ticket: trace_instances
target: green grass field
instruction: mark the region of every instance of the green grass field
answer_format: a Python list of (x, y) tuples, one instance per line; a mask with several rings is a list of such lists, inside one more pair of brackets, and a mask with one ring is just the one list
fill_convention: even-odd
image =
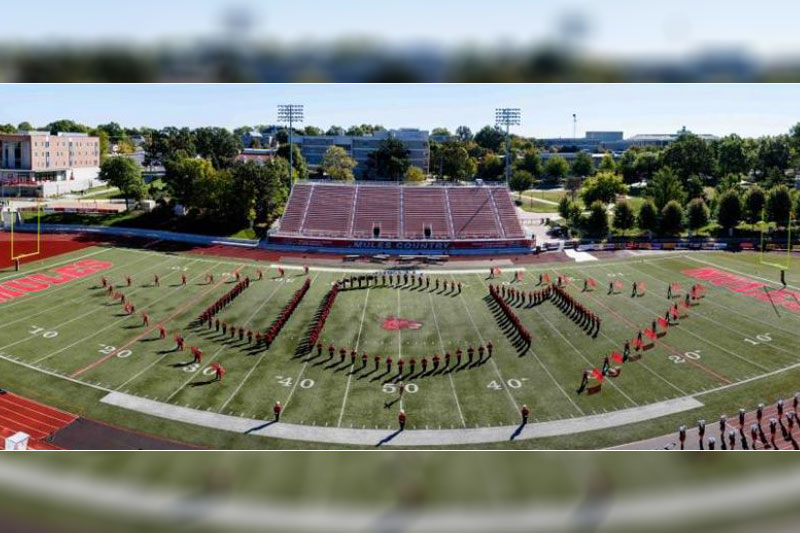
[[(294, 356), (327, 290), (343, 273), (311, 268), (311, 288), (270, 349), (261, 351), (191, 323), (200, 311), (230, 289), (235, 268), (255, 279), (256, 266), (265, 268), (265, 280), (255, 282), (218, 315), (221, 320), (264, 332), (303, 282), (302, 270), (289, 270), (283, 280), (268, 265), (132, 249), (94, 247), (26, 266), (24, 273), (0, 273), (0, 282), (86, 256), (114, 263), (104, 274), (115, 284), (124, 284), (124, 275), (133, 275), (133, 286), (121, 289), (138, 310), (130, 317), (100, 289), (99, 274), (0, 304), (0, 368), (8, 388), (69, 410), (161, 435), (216, 447), (302, 447), (319, 445), (214, 430), (142, 415), (96, 403), (110, 390), (204, 411), (269, 421), (276, 400), (285, 405), (281, 421), (320, 427), (394, 429), (400, 404), (409, 415), (408, 429), (450, 429), (516, 425), (522, 403), (531, 407), (531, 422), (560, 420), (644, 406), (669, 399), (696, 395), (704, 408), (636, 423), (620, 428), (480, 447), (594, 448), (655, 436), (703, 416), (710, 418), (790, 395), (796, 387), (800, 357), (797, 348), (800, 313), (713, 285), (699, 305), (638, 361), (624, 364), (621, 377), (606, 380), (600, 395), (575, 394), (582, 369), (601, 366), (603, 358), (667, 310), (666, 286), (675, 280), (687, 288), (693, 281), (683, 270), (709, 267), (775, 285), (777, 270), (759, 263), (758, 255), (711, 253), (665, 255), (586, 263), (560, 263), (529, 268), (519, 289), (535, 291), (539, 272), (573, 277), (568, 292), (604, 318), (598, 337), (588, 336), (551, 303), (515, 309), (534, 339), (530, 349), (518, 355), (488, 305), (486, 273), (430, 273), (432, 279), (462, 281), (463, 293), (382, 286), (341, 292), (321, 336), (323, 344), (358, 350), (356, 365), (314, 354)], [(373, 355), (411, 359), (484, 344), (493, 341), (495, 356), (482, 364), (413, 378), (400, 402), (385, 365), (374, 368)], [(175, 352), (171, 334), (178, 331), (205, 353), (202, 366), (192, 365), (189, 352)], [(171, 333), (166, 340), (143, 327), (138, 311), (147, 309), (153, 324), (162, 321)], [(419, 329), (386, 330), (383, 325), (388, 316), (421, 323)], [(221, 382), (211, 382), (210, 363), (220, 361), (228, 372)], [(631, 281), (646, 282), (648, 289), (644, 297), (630, 298)], [(800, 286), (800, 269), (794, 265), (785, 277), (790, 285)], [(624, 281), (622, 294), (606, 295), (608, 281)], [(596, 291), (581, 293), (585, 276), (599, 281)], [(513, 276), (508, 272), (495, 282), (510, 283)], [(215, 284), (205, 283), (206, 272), (214, 273)], [(151, 285), (154, 273), (161, 277), (161, 287)], [(187, 275), (188, 286), (180, 286), (181, 272)], [(370, 354), (365, 368), (360, 361), (363, 352)]]

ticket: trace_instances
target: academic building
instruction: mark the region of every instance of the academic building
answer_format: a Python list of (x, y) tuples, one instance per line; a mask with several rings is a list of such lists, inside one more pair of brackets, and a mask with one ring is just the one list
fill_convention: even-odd
[(381, 142), (387, 139), (393, 138), (400, 141), (408, 151), (411, 165), (419, 167), (427, 174), (429, 170), (429, 161), (430, 145), (428, 131), (416, 129), (397, 129), (391, 130), (378, 131), (371, 135), (357, 136), (295, 136), (294, 140), (298, 145), (308, 165), (313, 168), (319, 166), (326, 151), (332, 146), (338, 146), (344, 149), (357, 163), (354, 173), (357, 178), (364, 178), (369, 154), (377, 150)]
[(42, 192), (54, 194), (50, 191), (66, 192), (88, 188), (99, 174), (100, 158), (99, 138), (80, 133), (63, 132), (53, 135), (49, 132), (31, 131), (9, 134), (0, 134), (0, 182), (5, 186), (15, 185), (38, 186)]

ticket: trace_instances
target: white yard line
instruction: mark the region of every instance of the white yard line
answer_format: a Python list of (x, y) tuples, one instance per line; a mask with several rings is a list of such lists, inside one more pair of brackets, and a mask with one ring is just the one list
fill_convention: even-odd
[[(431, 293), (428, 292), (429, 299), (433, 313), (434, 321), (439, 341), (440, 350), (443, 354), (445, 350), (440, 329), (438, 323), (437, 314), (435, 310), (435, 307)], [(466, 423), (460, 404), (451, 372), (448, 376), (458, 412), (463, 426), (466, 427)]]
[[(104, 310), (105, 306), (102, 306), (95, 309), (92, 309), (82, 314), (60, 323), (54, 326), (48, 326), (48, 329), (54, 330), (58, 330), (62, 327), (82, 318), (100, 311)], [(6, 345), (0, 348), (0, 350), (3, 350), (29, 340), (39, 338), (34, 334), (30, 334), (28, 336)], [(129, 295), (135, 294), (137, 292), (142, 289), (141, 287), (130, 292)], [(172, 258), (167, 258), (162, 263), (162, 264), (172, 260)], [(33, 362), (35, 363), (46, 358), (39, 359)]]
[[(728, 306), (717, 303), (710, 299), (707, 303), (715, 307), (723, 308), (727, 312), (735, 314), (744, 318), (750, 321), (756, 321), (766, 325), (772, 329), (781, 331), (793, 335), (797, 334), (796, 330), (788, 330), (775, 324), (740, 312)], [(736, 299), (737, 293), (729, 291), (723, 287), (720, 287), (713, 284), (708, 284), (709, 288), (714, 289), (715, 293), (724, 295)], [(686, 280), (695, 281), (694, 279), (681, 273), (680, 276)], [(671, 274), (673, 273), (661, 267), (650, 265)]]
[[(353, 362), (350, 367), (350, 372), (348, 376), (347, 382), (337, 423), (337, 427), (341, 427), (341, 424), (343, 417), (351, 383), (354, 364)], [(355, 346), (355, 351), (358, 353), (361, 336), (371, 287), (367, 288), (359, 329)]]
[[(554, 377), (535, 351), (530, 346), (528, 350), (549, 378), (571, 405), (583, 416), (585, 413)], [(488, 291), (488, 288), (484, 280), (480, 278), (481, 282)]]
[[(105, 248), (90, 253), (64, 260), (52, 264), (37, 266), (33, 271), (22, 271), (0, 278), (0, 282), (12, 278), (24, 277), (34, 273), (38, 273), (69, 263), (74, 262), (110, 251), (112, 248)], [(48, 261), (46, 259), (42, 261)]]
[[(264, 354), (261, 354), (254, 364), (236, 388), (217, 411), (221, 413), (228, 404), (236, 395), (243, 386), (245, 384), (264, 358)], [(261, 305), (259, 309), (269, 302), (280, 287), (280, 284)], [(312, 279), (312, 283), (318, 277), (316, 276)]]
[(15, 358), (10, 357), (6, 354), (0, 351), (0, 358), (11, 363), (54, 377), (63, 379), (73, 383), (87, 386), (94, 389), (109, 392), (113, 392), (111, 389), (88, 382), (73, 378), (67, 375), (58, 373), (50, 370), (45, 369)]
[[(199, 374), (205, 369), (200, 367), (200, 368), (191, 374), (187, 380), (170, 394), (166, 399), (167, 403), (176, 395)], [(270, 296), (270, 297), (260, 304), (241, 326), (244, 327), (248, 325), (262, 308), (281, 287), (282, 285), (278, 284), (276, 288)], [(223, 345), (215, 351), (213, 355), (208, 360), (209, 363), (213, 361), (228, 347)]]
[[(489, 359), (496, 374), (503, 385), (503, 389), (506, 393), (515, 415), (518, 416), (520, 407), (506, 385), (505, 387), (506, 382), (501, 373), (493, 357)], [(459, 293), (458, 297), (465, 309), (472, 325), (479, 338), (482, 345), (485, 345), (484, 339), (474, 320), (469, 307), (463, 297), (463, 293)], [(453, 282), (456, 282), (455, 277), (452, 277)], [(477, 276), (482, 280), (479, 274), (474, 274)]]
[[(568, 339), (560, 332), (560, 330), (551, 323), (540, 309), (534, 308), (539, 315), (558, 336), (561, 337), (588, 365), (594, 366), (589, 359), (585, 357), (583, 353)], [(616, 384), (612, 380), (607, 382), (635, 406), (640, 405), (635, 401)]]
[[(398, 362), (402, 357), (402, 336), (401, 334), (402, 328), (398, 328)], [(400, 308), (400, 289), (395, 289), (397, 296), (397, 318), (400, 318), (402, 316)], [(399, 406), (401, 410), (404, 408), (403, 405), (402, 394), (399, 399)]]
[[(699, 259), (690, 255), (685, 255), (683, 256), (691, 260), (726, 270), (754, 279), (765, 282), (780, 288), (783, 285), (778, 282), (755, 275), (745, 273), (732, 268), (728, 266), (723, 266), (703, 259)], [(786, 286), (791, 289), (800, 291), (800, 287), (787, 284)]]
[[(697, 317), (711, 322), (722, 328), (726, 329), (736, 334), (744, 334), (741, 330), (734, 329), (702, 313), (695, 309), (692, 314)], [(797, 354), (791, 351), (781, 347), (772, 342), (768, 343), (763, 343), (762, 345), (787, 354), (797, 359)], [(737, 312), (725, 306), (725, 310), (744, 317), (749, 320), (757, 320)], [(650, 274), (637, 270), (639, 272), (666, 285), (666, 283), (655, 277)], [(705, 340), (710, 344), (726, 352), (726, 349), (718, 346), (711, 341)], [(710, 301), (705, 300), (706, 304), (718, 305)], [(772, 329), (786, 331), (778, 327), (772, 326)], [(754, 333), (751, 335), (755, 336), (763, 332)], [(767, 368), (761, 367), (764, 371), (770, 371)], [(691, 332), (684, 328), (685, 332), (692, 334)]]
[[(714, 347), (747, 363), (760, 369), (765, 372), (769, 372), (771, 370), (747, 358), (742, 356), (692, 332), (688, 327), (684, 327), (679, 330), (697, 339), (701, 342)], [(648, 313), (653, 314), (654, 316), (658, 315), (658, 312), (654, 311), (635, 301), (635, 298), (630, 298), (631, 302)]]
[[(75, 305), (82, 301), (90, 299), (92, 295), (87, 296), (80, 296), (66, 300), (59, 304), (53, 306), (45, 307), (41, 310), (14, 320), (0, 324), (0, 329), (19, 322), (24, 321), (59, 308), (66, 305)], [(18, 304), (27, 303), (39, 298), (49, 297), (63, 290), (79, 287), (79, 285), (68, 282), (51, 290), (44, 290), (38, 295), (23, 299), (15, 303)], [(108, 270), (102, 271), (104, 276), (115, 270), (132, 266), (147, 259), (143, 258), (132, 263), (119, 266)], [(0, 308), (4, 311), (14, 306), (13, 302), (7, 306)]]
[[(66, 350), (90, 339), (96, 336), (100, 333), (109, 329), (131, 318), (134, 315), (128, 315), (100, 329), (94, 331), (90, 334), (72, 343), (42, 357), (32, 362), (35, 364), (50, 358)], [(149, 303), (148, 306), (149, 307), (171, 295), (171, 293), (181, 289), (179, 288), (175, 288), (167, 294)], [(161, 279), (165, 279), (174, 273), (179, 271), (175, 271), (166, 275)], [(133, 294), (141, 289), (136, 289), (129, 294)], [(192, 279), (197, 279), (198, 276)]]

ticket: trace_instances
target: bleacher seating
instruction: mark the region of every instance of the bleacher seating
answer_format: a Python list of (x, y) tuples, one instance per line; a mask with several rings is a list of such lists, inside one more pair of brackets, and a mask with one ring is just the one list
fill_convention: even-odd
[(380, 238), (398, 238), (400, 227), (400, 187), (366, 186), (360, 186), (356, 204), (355, 219), (353, 227), (353, 238), (372, 238), (374, 226), (380, 227)]
[(525, 238), (525, 233), (521, 225), (514, 205), (508, 190), (502, 187), (492, 187), (491, 191), (495, 204), (506, 238)]
[(292, 193), (286, 206), (284, 214), (281, 220), (281, 230), (284, 234), (300, 232), (302, 225), (309, 198), (311, 194), (313, 185), (304, 183), (298, 183), (293, 188)]
[(459, 238), (497, 238), (502, 236), (490, 196), (488, 187), (470, 187), (468, 188), (453, 188), (448, 191), (449, 204), (452, 218), (455, 236)]
[(430, 227), (432, 239), (452, 238), (447, 216), (445, 192), (443, 188), (435, 187), (422, 187), (416, 188), (408, 187), (403, 189), (404, 221), (404, 238), (413, 239), (420, 239), (425, 238), (425, 226)]
[(353, 212), (356, 187), (333, 185), (315, 184), (309, 200), (302, 229), (303, 234), (311, 236), (338, 237), (350, 237), (349, 230), (351, 216)]
[(360, 185), (308, 182), (295, 185), (276, 235), (368, 239), (374, 238), (374, 227), (380, 227), (380, 239), (446, 239), (468, 240), (481, 239), (525, 239), (525, 233), (520, 223), (508, 189), (504, 186), (447, 187), (435, 186), (407, 186), (366, 184)]

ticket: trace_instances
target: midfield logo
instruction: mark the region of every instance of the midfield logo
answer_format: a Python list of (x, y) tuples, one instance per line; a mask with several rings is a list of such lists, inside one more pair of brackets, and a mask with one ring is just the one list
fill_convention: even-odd
[(392, 316), (388, 316), (383, 320), (382, 329), (390, 331), (396, 331), (405, 329), (416, 330), (420, 329), (423, 325), (422, 322), (401, 318), (397, 318)]

